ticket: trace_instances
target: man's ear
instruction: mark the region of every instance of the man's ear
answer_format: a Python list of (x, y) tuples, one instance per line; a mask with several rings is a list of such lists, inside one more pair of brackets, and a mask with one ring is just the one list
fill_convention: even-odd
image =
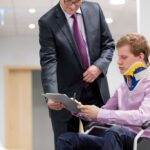
[(145, 56), (144, 53), (141, 52), (139, 56), (140, 60), (142, 60), (143, 61)]

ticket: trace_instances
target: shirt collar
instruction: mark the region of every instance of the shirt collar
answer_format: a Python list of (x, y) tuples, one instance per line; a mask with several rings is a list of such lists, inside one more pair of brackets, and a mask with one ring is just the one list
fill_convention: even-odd
[[(64, 11), (63, 7), (60, 5), (61, 8), (65, 15), (68, 21), (68, 18), (69, 20), (71, 16), (73, 16)], [(82, 12), (80, 8), (75, 12), (78, 14), (82, 14)]]

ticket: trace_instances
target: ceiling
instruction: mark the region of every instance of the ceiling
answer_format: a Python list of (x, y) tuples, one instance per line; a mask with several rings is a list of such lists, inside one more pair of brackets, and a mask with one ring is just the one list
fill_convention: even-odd
[[(39, 18), (53, 6), (58, 3), (58, 0), (7, 0), (0, 0), (0, 9), (5, 9), (4, 17), (4, 26), (0, 26), (0, 37), (17, 36), (37, 36), (38, 34), (38, 25), (37, 23)], [(136, 0), (126, 0), (126, 3), (123, 5), (111, 5), (108, 0), (88, 0), (90, 1), (94, 1), (99, 2), (103, 10), (106, 17), (112, 17), (113, 19), (113, 23), (109, 25), (111, 31), (114, 37), (116, 38), (122, 35), (123, 34), (130, 32), (135, 32), (137, 31), (137, 27), (136, 6)], [(36, 13), (32, 14), (28, 13), (28, 8), (34, 8), (36, 9)], [(36, 25), (35, 29), (29, 29), (28, 26), (30, 23), (34, 23)]]

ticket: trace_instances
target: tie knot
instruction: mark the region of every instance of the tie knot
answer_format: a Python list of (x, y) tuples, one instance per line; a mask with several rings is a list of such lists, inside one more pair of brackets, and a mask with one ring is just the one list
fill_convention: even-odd
[(77, 14), (76, 13), (71, 16), (71, 17), (76, 20), (77, 18)]

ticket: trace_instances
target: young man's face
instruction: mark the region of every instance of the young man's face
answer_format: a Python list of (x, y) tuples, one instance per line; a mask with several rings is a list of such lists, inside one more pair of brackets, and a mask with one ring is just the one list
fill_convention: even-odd
[(80, 8), (82, 1), (83, 0), (60, 0), (60, 3), (63, 8), (65, 12), (72, 15), (73, 14)]
[(131, 53), (130, 48), (130, 46), (129, 45), (125, 45), (119, 48), (118, 49), (118, 61), (119, 69), (121, 73), (122, 74), (126, 72), (133, 63), (134, 65), (134, 63), (139, 61), (144, 62), (143, 59), (144, 55), (142, 52), (139, 56), (135, 56), (135, 55)]

